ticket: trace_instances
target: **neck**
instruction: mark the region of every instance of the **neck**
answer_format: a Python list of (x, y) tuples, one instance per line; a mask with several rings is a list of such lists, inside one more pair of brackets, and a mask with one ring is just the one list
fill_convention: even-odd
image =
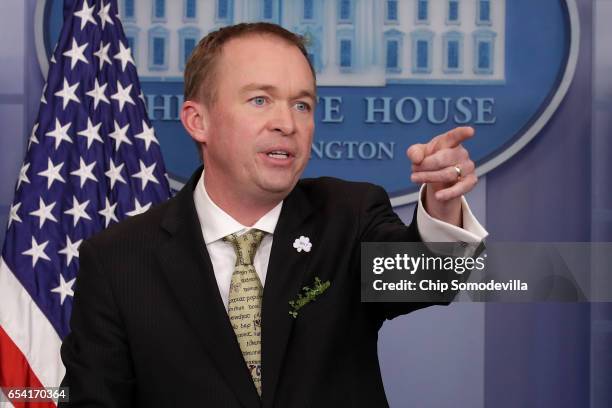
[(223, 186), (216, 183), (214, 177), (207, 177), (208, 173), (204, 172), (204, 183), (206, 191), (209, 197), (216, 205), (233, 218), (244, 226), (252, 226), (262, 217), (282, 201), (282, 198), (258, 199), (243, 193), (242, 194), (236, 189), (231, 189)]

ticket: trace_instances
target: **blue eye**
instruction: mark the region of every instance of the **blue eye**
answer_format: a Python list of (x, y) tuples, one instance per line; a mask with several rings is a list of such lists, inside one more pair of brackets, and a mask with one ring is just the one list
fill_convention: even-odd
[(262, 106), (266, 103), (266, 99), (263, 97), (256, 97), (251, 99), (251, 103), (257, 106)]
[(297, 102), (296, 105), (295, 105), (298, 111), (306, 112), (310, 111), (310, 107), (307, 103), (301, 102)]

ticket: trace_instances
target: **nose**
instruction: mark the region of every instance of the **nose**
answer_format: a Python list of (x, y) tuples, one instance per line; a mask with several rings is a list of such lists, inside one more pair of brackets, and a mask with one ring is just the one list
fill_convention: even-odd
[(284, 136), (290, 135), (294, 133), (296, 127), (295, 123), (294, 112), (291, 107), (286, 104), (277, 104), (273, 112), (273, 116), (270, 121), (270, 128), (274, 131), (279, 133)]

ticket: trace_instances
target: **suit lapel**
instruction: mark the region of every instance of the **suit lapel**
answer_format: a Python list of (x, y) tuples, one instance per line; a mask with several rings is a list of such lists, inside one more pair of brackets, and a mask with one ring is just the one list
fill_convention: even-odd
[(294, 320), (289, 314), (289, 301), (295, 299), (303, 284), (311, 254), (307, 252), (298, 252), (293, 246), (294, 241), (301, 236), (309, 237), (313, 245), (311, 252), (316, 250), (316, 225), (311, 215), (313, 208), (307, 197), (300, 188), (296, 187), (284, 202), (280, 217), (275, 231), (263, 295), (262, 329), (262, 402), (264, 407), (272, 406), (287, 345), (293, 325)]
[(221, 299), (211, 263), (202, 235), (193, 199), (193, 191), (199, 178), (199, 170), (179, 193), (165, 215), (162, 226), (171, 236), (157, 254), (164, 275), (186, 319), (201, 339), (216, 367), (233, 390), (244, 407), (260, 407), (260, 400), (243, 358), (237, 341)]

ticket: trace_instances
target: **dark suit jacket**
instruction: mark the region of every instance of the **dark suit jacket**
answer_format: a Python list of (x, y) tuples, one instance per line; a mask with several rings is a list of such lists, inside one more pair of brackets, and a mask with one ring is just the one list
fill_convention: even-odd
[[(415, 241), (420, 239), (415, 222), (406, 227), (392, 210), (388, 197), (382, 188), (367, 183), (353, 183), (330, 178), (301, 180), (285, 200), (275, 232), (263, 298), (262, 323), (262, 398), (257, 395), (222, 302), (202, 234), (193, 199), (193, 191), (201, 174), (199, 170), (176, 197), (143, 214), (119, 224), (86, 241), (80, 246), (80, 270), (76, 285), (70, 335), (64, 341), (61, 352), (67, 371), (62, 385), (70, 387), (70, 404), (60, 406), (87, 407), (276, 407), (280, 408), (321, 407), (388, 407), (380, 372), (377, 351), (378, 331), (384, 321), (427, 305), (412, 303), (396, 304), (360, 303), (360, 242), (365, 241)], [(312, 284), (316, 276), (332, 285), (315, 301), (304, 306), (295, 319), (289, 316), (289, 301), (294, 299), (303, 286)], [(311, 252), (297, 252), (293, 247), (294, 240), (302, 235), (309, 237), (312, 244)]]

